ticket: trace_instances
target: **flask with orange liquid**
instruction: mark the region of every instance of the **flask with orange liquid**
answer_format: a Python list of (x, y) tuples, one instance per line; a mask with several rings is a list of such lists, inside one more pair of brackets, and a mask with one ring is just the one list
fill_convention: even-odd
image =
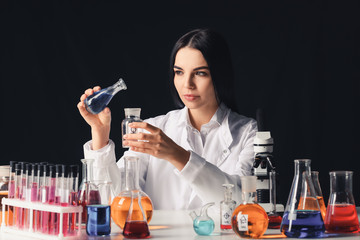
[[(119, 195), (115, 197), (111, 205), (111, 216), (114, 221), (119, 227), (125, 231), (125, 225), (128, 215), (129, 209), (133, 210), (132, 211), (132, 221), (136, 221), (133, 219), (137, 219), (141, 222), (143, 213), (146, 219), (145, 223), (147, 228), (147, 223), (149, 223), (152, 217), (153, 211), (153, 206), (151, 200), (147, 194), (141, 190), (139, 186), (138, 157), (132, 156), (124, 156), (125, 166), (125, 188)], [(136, 224), (132, 224), (133, 228)], [(142, 222), (143, 226), (145, 224)], [(128, 227), (130, 226), (128, 223)]]
[(256, 182), (257, 178), (256, 176), (242, 176), (241, 179), (243, 204), (242, 202), (234, 211), (232, 215), (231, 221), (232, 227), (234, 231), (239, 237), (244, 238), (260, 238), (264, 234), (268, 227), (268, 216), (266, 212), (257, 202)]
[(322, 191), (320, 186), (319, 177), (319, 172), (317, 171), (311, 171), (311, 175), (314, 185), (315, 191), (317, 198), (317, 199), (320, 209), (321, 214), (324, 221), (325, 221), (326, 207), (323, 196)]

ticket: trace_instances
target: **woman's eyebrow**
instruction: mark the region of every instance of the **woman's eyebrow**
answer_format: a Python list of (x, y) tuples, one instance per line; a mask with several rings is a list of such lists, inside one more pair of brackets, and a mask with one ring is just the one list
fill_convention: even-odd
[(209, 67), (205, 66), (201, 66), (193, 69), (194, 71), (202, 69), (209, 69)]
[(174, 65), (174, 68), (181, 69), (182, 71), (182, 68), (178, 66)]

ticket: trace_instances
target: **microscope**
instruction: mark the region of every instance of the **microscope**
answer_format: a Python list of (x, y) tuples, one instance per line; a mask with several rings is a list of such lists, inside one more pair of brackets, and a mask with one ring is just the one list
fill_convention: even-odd
[[(273, 208), (272, 204), (270, 197), (271, 192), (270, 190), (271, 186), (270, 181), (270, 171), (275, 173), (274, 158), (272, 153), (273, 149), (274, 141), (272, 137), (270, 131), (265, 131), (264, 122), (264, 115), (262, 109), (257, 109), (256, 116), (258, 128), (254, 141), (254, 152), (255, 154), (253, 166), (253, 173), (257, 178), (257, 198), (259, 205), (263, 207), (268, 214)], [(284, 206), (280, 204), (276, 204), (277, 211), (284, 211)]]

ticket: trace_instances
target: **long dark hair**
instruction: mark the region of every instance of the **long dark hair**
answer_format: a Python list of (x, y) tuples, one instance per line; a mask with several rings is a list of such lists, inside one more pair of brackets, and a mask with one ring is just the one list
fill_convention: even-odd
[(177, 52), (184, 47), (190, 47), (200, 51), (205, 59), (208, 65), (212, 79), (213, 85), (215, 90), (216, 98), (219, 104), (223, 103), (232, 110), (237, 112), (234, 90), (234, 74), (230, 52), (227, 44), (224, 38), (218, 33), (209, 29), (195, 29), (182, 36), (175, 44), (172, 50), (170, 58), (170, 90), (176, 106), (180, 108), (185, 107), (177, 92), (174, 83), (174, 69), (173, 69)]

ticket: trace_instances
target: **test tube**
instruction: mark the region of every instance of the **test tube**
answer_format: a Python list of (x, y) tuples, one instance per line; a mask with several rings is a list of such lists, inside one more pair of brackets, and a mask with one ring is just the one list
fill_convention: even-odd
[[(70, 176), (69, 180), (70, 192), (70, 199), (69, 201), (71, 205), (76, 206), (78, 205), (78, 173), (79, 169), (78, 165), (71, 165), (70, 168)], [(70, 213), (69, 216), (69, 234), (73, 235), (77, 232), (75, 232), (75, 228), (77, 216), (78, 215), (74, 213)]]
[[(16, 199), (20, 199), (21, 178), (21, 172), (22, 172), (21, 168), (21, 164), (19, 163), (17, 164), (15, 164), (15, 184), (14, 182), (15, 188), (14, 186), (15, 190), (14, 198)], [(19, 220), (20, 208), (16, 207), (14, 208), (13, 221), (13, 225), (18, 228), (19, 228)]]
[[(27, 164), (26, 165), (26, 176), (25, 180), (26, 184), (25, 193), (26, 191), (25, 197), (25, 201), (30, 202), (32, 198), (32, 188), (34, 176), (33, 167), (33, 165), (29, 163)], [(24, 208), (23, 211), (23, 226), (26, 230), (27, 229), (29, 228), (30, 218), (30, 210), (26, 208)]]
[[(61, 194), (60, 205), (63, 206), (69, 206), (69, 195), (70, 197), (69, 190), (69, 175), (70, 167), (67, 165), (62, 165), (62, 169), (63, 175), (62, 179), (61, 188), (62, 189)], [(69, 220), (69, 215), (70, 214), (67, 213), (63, 214), (63, 232), (64, 236), (67, 236), (69, 231), (68, 232)]]
[[(8, 198), (11, 199), (15, 198), (15, 164), (18, 162), (14, 161), (10, 161), (10, 168), (9, 179), (8, 194)], [(13, 216), (14, 211), (14, 207), (13, 206), (9, 206), (8, 208), (8, 212), (7, 221), (8, 226), (12, 226), (13, 225), (13, 221), (14, 215)]]
[[(56, 169), (54, 165), (47, 165), (46, 168), (46, 178), (44, 186), (45, 186), (42, 190), (42, 201), (43, 203), (54, 204), (55, 200), (56, 179)], [(53, 228), (51, 224), (51, 213), (47, 212), (44, 211), (42, 215), (42, 232), (45, 233), (51, 233)]]

